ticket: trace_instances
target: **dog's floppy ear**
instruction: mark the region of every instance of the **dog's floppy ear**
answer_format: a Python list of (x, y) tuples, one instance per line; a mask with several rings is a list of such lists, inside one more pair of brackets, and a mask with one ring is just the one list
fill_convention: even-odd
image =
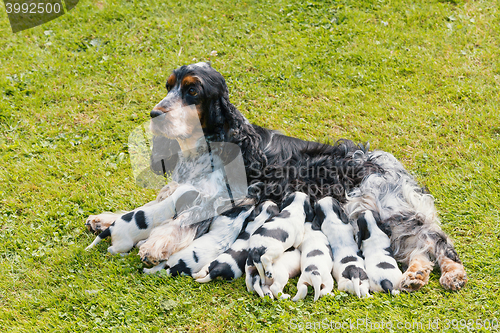
[(321, 206), (318, 202), (316, 202), (315, 207), (315, 214), (314, 218), (312, 222), (312, 229), (315, 230), (321, 230), (322, 225), (326, 217), (326, 216)]
[(377, 225), (379, 229), (383, 232), (390, 238), (392, 235), (392, 231), (389, 223), (386, 223), (382, 222), (381, 218), (378, 212), (372, 211), (374, 217)]
[(288, 206), (294, 201), (296, 196), (295, 193), (290, 193), (292, 194), (287, 195), (282, 202), (280, 209), (281, 210), (282, 210)]
[(358, 244), (358, 248), (361, 248), (362, 242), (370, 237), (370, 232), (369, 232), (365, 213), (362, 214), (361, 213), (357, 220), (358, 229), (357, 240)]
[(344, 224), (348, 224), (349, 222), (348, 218), (340, 204), (336, 199), (332, 197), (332, 201), (333, 209), (336, 214), (339, 218)]
[(314, 212), (310, 202), (309, 198), (308, 196), (304, 202), (304, 209), (306, 216), (305, 222), (312, 222), (314, 217)]

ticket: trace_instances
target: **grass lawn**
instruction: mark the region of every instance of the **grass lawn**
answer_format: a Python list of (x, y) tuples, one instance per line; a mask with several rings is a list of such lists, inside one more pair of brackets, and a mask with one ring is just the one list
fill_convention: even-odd
[[(429, 324), (462, 332), (466, 323), (473, 332), (482, 324), (498, 325), (500, 318), (500, 224), (500, 5), (495, 0), (461, 1), (342, 0), (295, 3), (291, 0), (261, 1), (135, 1), (83, 0), (70, 13), (39, 27), (13, 35), (3, 8), (0, 15), (0, 327), (4, 332), (163, 331), (258, 331), (285, 332), (310, 328), (328, 331), (326, 325), (353, 324), (355, 331), (389, 331), (384, 325), (391, 321), (394, 331), (428, 331)], [(354, 139), (394, 154), (435, 197), (444, 230), (453, 238), (470, 280), (461, 292), (446, 292), (439, 284), (439, 271), (432, 272), (430, 283), (419, 292), (392, 297), (383, 295), (361, 300), (340, 291), (313, 304), (311, 290), (305, 301), (271, 301), (246, 292), (243, 278), (232, 283), (219, 281), (201, 285), (186, 277), (145, 276), (135, 249), (129, 257), (107, 255), (108, 240), (90, 252), (83, 250), (94, 238), (83, 225), (87, 215), (136, 207), (155, 198), (155, 190), (141, 189), (134, 184), (127, 151), (128, 134), (149, 118), (149, 111), (166, 93), (164, 85), (171, 69), (184, 64), (207, 60), (226, 77), (232, 101), (251, 122), (308, 140)], [(297, 278), (284, 289), (295, 295)]]

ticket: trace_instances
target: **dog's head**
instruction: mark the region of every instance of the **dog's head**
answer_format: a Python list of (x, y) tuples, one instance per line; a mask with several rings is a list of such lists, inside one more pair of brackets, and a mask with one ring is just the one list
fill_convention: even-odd
[[(201, 133), (193, 133), (201, 127), (205, 135), (212, 135), (230, 127), (227, 121), (229, 117), (227, 109), (229, 102), (227, 85), (223, 77), (207, 63), (198, 63), (180, 67), (174, 70), (167, 80), (166, 87), (168, 91), (166, 97), (157, 104), (150, 113), (152, 120), (151, 129), (155, 135), (160, 135), (172, 139), (181, 140), (189, 138), (193, 135)], [(157, 117), (162, 117), (161, 121), (157, 121)]]

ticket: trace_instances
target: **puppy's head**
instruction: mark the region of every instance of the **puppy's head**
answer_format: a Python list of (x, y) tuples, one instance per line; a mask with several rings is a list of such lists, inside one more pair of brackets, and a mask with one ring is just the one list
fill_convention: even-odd
[(290, 205), (295, 202), (299, 203), (298, 202), (302, 203), (304, 211), (306, 216), (305, 221), (310, 222), (313, 220), (314, 214), (310, 201), (310, 197), (306, 194), (302, 192), (297, 191), (290, 194), (286, 196), (282, 203), (281, 208), (282, 210), (289, 206)]
[(189, 138), (195, 135), (200, 135), (199, 131), (203, 129), (209, 132), (218, 126), (224, 126), (224, 115), (221, 109), (221, 104), (228, 103), (228, 89), (223, 77), (207, 63), (197, 63), (175, 69), (167, 80), (166, 87), (168, 92), (166, 97), (156, 105), (150, 113), (152, 120), (151, 129), (154, 134), (163, 136), (172, 139), (181, 140)]

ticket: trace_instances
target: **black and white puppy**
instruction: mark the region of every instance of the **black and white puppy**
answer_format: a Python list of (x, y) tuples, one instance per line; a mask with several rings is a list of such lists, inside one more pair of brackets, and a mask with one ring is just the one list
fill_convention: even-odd
[(167, 274), (175, 276), (180, 274), (191, 275), (199, 271), (227, 249), (235, 240), (242, 229), (245, 221), (250, 216), (254, 209), (253, 200), (248, 199), (247, 204), (238, 204), (236, 207), (224, 212), (220, 215), (213, 218), (208, 232), (195, 240), (187, 247), (171, 255), (168, 260), (164, 261), (150, 269), (144, 269), (144, 273), (148, 274), (152, 274), (166, 267), (167, 267)]
[(255, 210), (256, 219), (248, 222), (244, 230), (238, 237), (231, 247), (209, 264), (207, 265), (197, 273), (192, 275), (197, 282), (204, 283), (208, 282), (219, 276), (227, 280), (236, 279), (242, 276), (245, 268), (245, 264), (248, 256), (249, 239), (256, 229), (263, 225), (265, 221), (273, 217), (279, 213), (279, 207), (273, 202), (268, 200), (258, 206)]
[(297, 293), (292, 300), (297, 301), (306, 297), (308, 290), (308, 286), (313, 286), (314, 290), (314, 301), (317, 301), (322, 296), (330, 294), (334, 286), (333, 276), (332, 278), (333, 260), (332, 252), (327, 238), (320, 228), (318, 224), (305, 223), (305, 230), (304, 239), (299, 248), (301, 252), (301, 274), (297, 286)]
[(317, 202), (315, 209), (316, 218), (321, 226), (321, 229), (327, 237), (331, 247), (333, 255), (333, 275), (338, 285), (339, 290), (348, 292), (354, 294), (358, 297), (362, 297), (369, 296), (369, 280), (364, 267), (364, 260), (358, 253), (359, 249), (354, 238), (354, 232), (353, 228), (349, 223), (348, 219), (337, 200), (331, 197), (325, 197)]
[(385, 292), (393, 294), (398, 294), (402, 277), (402, 273), (398, 267), (397, 263), (392, 254), (390, 239), (379, 227), (380, 221), (380, 216), (376, 213), (368, 210), (358, 216), (357, 220), (358, 228), (358, 244), (364, 255), (366, 272), (370, 281), (370, 290), (373, 292)]
[(274, 273), (273, 278), (266, 277), (262, 280), (258, 272), (255, 267), (251, 268), (249, 267), (247, 275), (247, 288), (249, 292), (254, 291), (261, 297), (269, 296), (271, 299), (275, 298), (287, 299), (291, 296), (282, 292), (289, 279), (297, 276), (300, 272), (300, 256), (301, 254), (299, 250), (292, 247), (293, 248), (288, 249), (277, 258), (273, 263), (273, 269)]
[(281, 213), (276, 216), (255, 231), (250, 238), (250, 248), (247, 263), (249, 267), (255, 266), (259, 273), (261, 280), (264, 280), (266, 276), (273, 279), (273, 261), (291, 247), (297, 248), (302, 242), (304, 234), (304, 222), (313, 220), (313, 212), (308, 195), (302, 192), (295, 192), (284, 200)]
[(163, 201), (155, 205), (145, 206), (140, 209), (124, 214), (117, 219), (106, 229), (98, 235), (95, 239), (85, 250), (90, 250), (103, 239), (110, 236), (112, 245), (107, 249), (109, 253), (113, 254), (122, 253), (130, 251), (135, 244), (142, 240), (147, 239), (152, 229), (174, 217), (179, 212), (184, 210), (195, 202), (199, 194), (193, 186), (189, 185), (183, 185), (176, 188), (172, 195), (167, 198)]

